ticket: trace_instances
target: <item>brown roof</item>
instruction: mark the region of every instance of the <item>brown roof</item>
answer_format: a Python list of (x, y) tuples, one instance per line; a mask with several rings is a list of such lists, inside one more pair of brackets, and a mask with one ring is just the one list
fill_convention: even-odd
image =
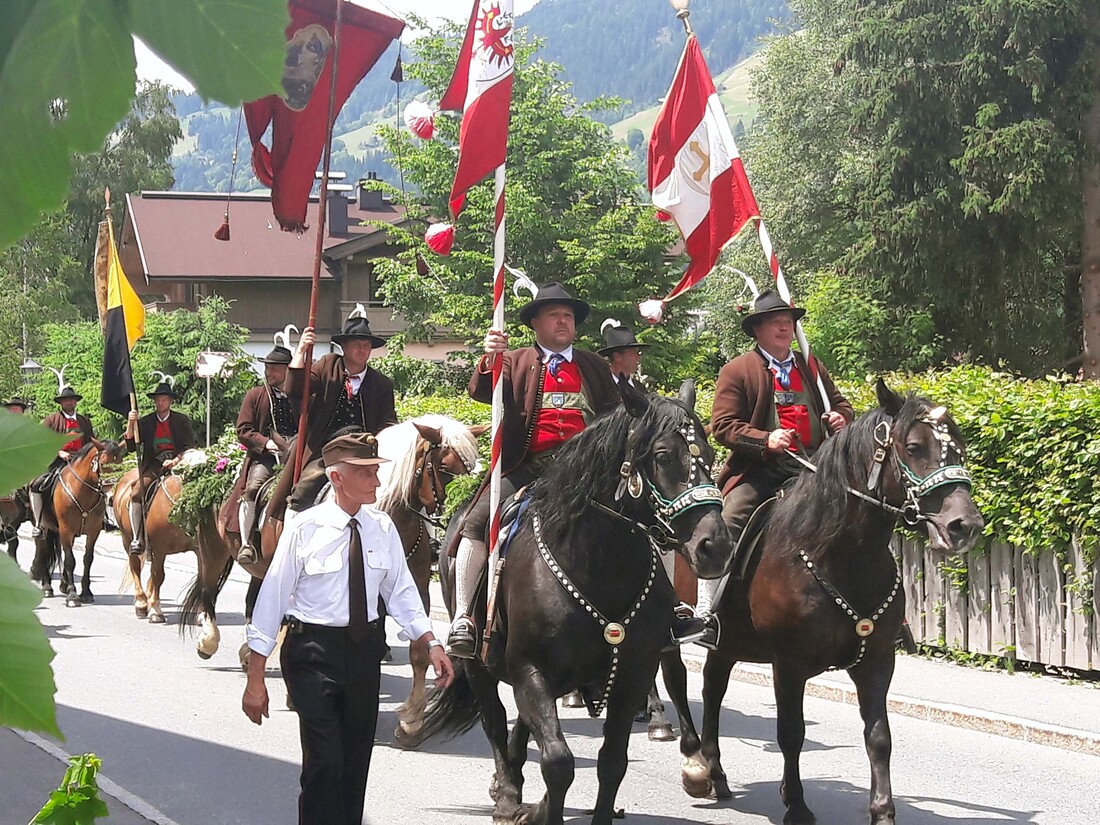
[[(225, 195), (213, 193), (144, 192), (127, 195), (127, 211), (121, 239), (120, 255), (124, 269), (133, 281), (142, 275), (146, 283), (157, 279), (182, 280), (255, 280), (309, 279), (312, 275), (318, 205), (317, 199), (312, 197), (307, 209), (308, 230), (301, 235), (281, 231), (273, 215), (269, 194), (234, 193), (230, 208), (231, 241), (219, 241), (213, 237), (225, 217)], [(357, 225), (367, 220), (398, 224), (404, 219), (405, 208), (385, 202), (381, 207), (362, 211), (356, 201), (348, 201), (348, 231), (337, 236), (328, 233), (323, 245), (328, 257), (341, 258), (386, 242), (387, 232), (376, 227)], [(332, 274), (322, 266), (321, 278), (331, 280)]]

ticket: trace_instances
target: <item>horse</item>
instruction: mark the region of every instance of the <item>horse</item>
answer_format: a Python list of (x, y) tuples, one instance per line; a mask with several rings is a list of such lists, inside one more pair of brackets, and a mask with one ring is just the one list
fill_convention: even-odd
[(25, 488), (18, 488), (8, 496), (0, 497), (0, 543), (5, 544), (7, 553), (13, 561), (17, 561), (17, 551), (19, 544), (18, 529), (21, 524), (30, 518), (29, 502)]
[[(59, 471), (47, 507), (42, 514), (42, 536), (36, 539), (36, 554), (31, 569), (31, 578), (40, 584), (44, 596), (53, 597), (52, 568), (61, 562), (60, 590), (66, 600), (66, 606), (77, 607), (95, 601), (90, 586), (90, 572), (96, 542), (101, 531), (106, 510), (106, 495), (100, 479), (102, 468), (121, 459), (124, 450), (116, 441), (93, 441), (79, 449)], [(74, 544), (78, 535), (85, 536), (84, 565), (79, 596), (76, 591)]]
[[(495, 770), (489, 793), (495, 800), (494, 822), (523, 822), (532, 825), (561, 825), (566, 793), (574, 777), (574, 761), (561, 729), (555, 699), (580, 688), (593, 716), (605, 709), (604, 740), (598, 759), (599, 792), (592, 821), (595, 825), (611, 825), (616, 795), (627, 768), (627, 745), (633, 720), (656, 673), (660, 651), (669, 641), (674, 592), (659, 557), (664, 552), (679, 552), (704, 579), (722, 576), (731, 560), (732, 542), (721, 516), (721, 497), (709, 474), (714, 454), (694, 413), (694, 388), (682, 386), (679, 400), (650, 396), (620, 383), (623, 405), (604, 415), (561, 447), (520, 508), (495, 592), (496, 620), (485, 664), (479, 659), (458, 661), (453, 683), (430, 697), (421, 733), (422, 741), (465, 732), (480, 719), (493, 753)], [(546, 794), (533, 806), (522, 803), (523, 767), (531, 734), (539, 745)], [(506, 711), (497, 693), (500, 681), (512, 685), (519, 718), (509, 737)]]
[(962, 436), (945, 408), (917, 395), (902, 399), (880, 380), (876, 387), (878, 406), (826, 441), (815, 455), (816, 472), (804, 472), (774, 505), (740, 581), (729, 581), (715, 607), (721, 627), (718, 649), (708, 653), (703, 670), (703, 735), (700, 741), (687, 702), (686, 673), (678, 652), (662, 657), (666, 686), (677, 708), (681, 724), (682, 781), (689, 796), (732, 797), (720, 758), (718, 721), (732, 666), (738, 661), (772, 663), (777, 719), (777, 737), (784, 763), (780, 794), (785, 807), (784, 825), (808, 825), (816, 820), (805, 802), (798, 761), (806, 733), (803, 706), (806, 680), (827, 670), (844, 668), (855, 685), (871, 769), (869, 820), (877, 825), (893, 825), (895, 814), (889, 767), (892, 744), (887, 714), (887, 695), (894, 669), (895, 643), (904, 618), (904, 592), (889, 542), (900, 516), (910, 527), (924, 526), (932, 549), (945, 555), (969, 551), (985, 525), (972, 499)]
[[(169, 516), (182, 488), (182, 479), (174, 473), (169, 472), (154, 482), (154, 490), (146, 491), (149, 503), (144, 515), (144, 536), (145, 554), (130, 553), (124, 584), (131, 583), (134, 589), (134, 607), (136, 618), (145, 619), (154, 624), (166, 624), (159, 593), (165, 577), (165, 560), (167, 556), (189, 551), (197, 551), (199, 544), (198, 537), (190, 535), (170, 520)], [(134, 468), (122, 476), (116, 484), (112, 504), (114, 518), (122, 536), (124, 548), (129, 546), (135, 532), (130, 518), (129, 505), (134, 496), (139, 495), (138, 470)], [(205, 460), (205, 454), (199, 450), (189, 450), (182, 453), (180, 466)], [(142, 575), (146, 555), (149, 561), (149, 578), (143, 586)]]
[[(476, 439), (485, 428), (467, 426), (445, 416), (427, 415), (384, 429), (378, 435), (380, 456), (391, 460), (379, 466), (382, 481), (376, 506), (395, 520), (406, 551), (406, 557), (427, 610), (429, 606), (428, 586), (431, 574), (431, 542), (425, 522), (435, 519), (445, 502), (445, 486), (453, 477), (471, 472), (477, 461)], [(203, 628), (195, 647), (200, 658), (208, 659), (216, 652), (221, 641), (216, 621), (216, 600), (241, 543), (239, 535), (226, 529), (226, 522), (218, 516), (220, 505), (199, 523), (197, 576), (181, 602), (181, 628), (201, 615)], [(409, 650), (414, 672), (413, 691), (403, 708), (399, 730), (405, 725), (416, 726), (423, 708), (424, 676), (428, 663), (427, 650), (413, 644)], [(283, 524), (266, 518), (260, 530), (260, 558), (247, 568), (254, 581), (262, 579), (274, 553)], [(242, 666), (247, 666), (247, 644), (240, 651)], [(254, 604), (257, 587), (250, 588), (250, 602)], [(246, 601), (246, 616), (251, 614), (251, 604)]]

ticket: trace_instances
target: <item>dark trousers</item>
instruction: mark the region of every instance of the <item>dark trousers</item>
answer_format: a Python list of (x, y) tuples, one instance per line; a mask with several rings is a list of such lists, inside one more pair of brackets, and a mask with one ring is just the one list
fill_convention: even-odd
[(290, 494), (288, 506), (295, 511), (300, 511), (313, 506), (316, 502), (317, 497), (327, 480), (321, 455), (305, 463), (297, 483)]
[(767, 461), (748, 471), (738, 484), (724, 497), (722, 511), (723, 519), (732, 534), (733, 541), (740, 541), (741, 536), (752, 514), (760, 504), (772, 496), (791, 479), (797, 477), (801, 470), (800, 465), (793, 459), (785, 455), (775, 459)]
[[(490, 511), (490, 495), (487, 483), (478, 499), (468, 510), (461, 528), (461, 535), (480, 542), (486, 541)], [(535, 480), (540, 475), (541, 466), (532, 462), (526, 462), (507, 475), (502, 476), (501, 483), (500, 501), (502, 506), (521, 488)]]
[(301, 624), (299, 633), (291, 625), (282, 648), (281, 665), (288, 692), (298, 715), (302, 750), (301, 792), (299, 798), (299, 825), (361, 825), (367, 780), (377, 723), (380, 685), (380, 662), (386, 647), (381, 620), (370, 623), (367, 639), (358, 643), (352, 642), (345, 628), (332, 628)]
[(245, 487), (241, 495), (242, 500), (254, 501), (263, 485), (273, 474), (273, 469), (277, 461), (276, 456), (270, 453), (266, 453), (257, 457), (253, 457), (250, 464)]

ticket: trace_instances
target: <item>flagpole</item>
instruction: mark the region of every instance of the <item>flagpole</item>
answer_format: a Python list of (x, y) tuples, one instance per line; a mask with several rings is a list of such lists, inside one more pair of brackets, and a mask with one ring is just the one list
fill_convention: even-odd
[[(319, 194), (318, 215), (307, 327), (315, 331), (320, 277), (327, 212), (327, 201), (335, 107), (335, 101), (342, 22), (343, 0), (337, 0), (333, 33), (333, 44), (331, 52), (331, 68), (325, 140), (322, 163), (322, 173)], [(295, 451), (295, 464), (293, 481), (296, 485), (301, 473), (307, 434), (310, 394), (310, 376), (313, 360), (313, 348), (311, 343), (305, 350), (303, 368), (306, 374), (302, 390), (298, 434)]]
[[(502, 473), (501, 462), (503, 403), (503, 357), (498, 354), (492, 357), (491, 455), (490, 460), (490, 512), (488, 536), (490, 583), (481, 657), (487, 661), (496, 604), (497, 586), (505, 561), (498, 558), (500, 525), (500, 500)], [(505, 194), (506, 164), (502, 163), (495, 171), (494, 201), (495, 207), (493, 305), (492, 329), (500, 331), (505, 330), (505, 249), (506, 227)]]

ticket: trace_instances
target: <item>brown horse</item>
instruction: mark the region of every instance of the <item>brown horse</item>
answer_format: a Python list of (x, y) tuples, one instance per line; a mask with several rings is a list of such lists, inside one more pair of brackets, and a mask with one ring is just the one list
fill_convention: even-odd
[[(106, 508), (106, 495), (100, 477), (104, 467), (121, 459), (123, 451), (117, 442), (109, 440), (92, 442), (79, 449), (58, 473), (51, 495), (42, 515), (42, 536), (36, 540), (36, 554), (31, 570), (31, 578), (39, 583), (45, 596), (53, 597), (52, 568), (61, 560), (60, 592), (66, 597), (66, 606), (75, 607), (95, 601), (90, 586), (90, 572), (96, 542), (102, 529)], [(76, 591), (74, 546), (76, 536), (85, 536), (84, 565), (79, 596)]]
[(972, 500), (961, 435), (945, 409), (919, 397), (901, 398), (878, 382), (878, 407), (826, 441), (815, 457), (816, 471), (804, 473), (776, 504), (743, 580), (729, 582), (715, 603), (721, 627), (718, 649), (709, 653), (703, 670), (703, 734), (701, 743), (687, 706), (686, 675), (677, 653), (662, 657), (665, 682), (680, 715), (683, 786), (690, 795), (730, 799), (731, 793), (720, 760), (718, 729), (721, 706), (733, 665), (738, 661), (772, 663), (779, 744), (785, 760), (780, 794), (786, 807), (784, 825), (807, 825), (816, 821), (804, 800), (798, 761), (806, 733), (803, 706), (806, 681), (828, 669), (846, 669), (856, 688), (871, 769), (870, 820), (877, 825), (895, 822), (889, 766), (892, 745), (887, 713), (887, 695), (894, 669), (894, 648), (904, 616), (904, 594), (889, 542), (898, 518), (926, 530), (933, 550), (946, 554), (966, 552), (976, 543), (984, 524)]
[[(380, 455), (391, 460), (379, 467), (382, 479), (377, 506), (393, 518), (404, 543), (406, 557), (427, 610), (431, 563), (430, 531), (425, 521), (431, 524), (445, 503), (445, 486), (453, 477), (471, 472), (477, 460), (476, 437), (486, 429), (482, 427), (470, 428), (452, 419), (436, 415), (429, 415), (385, 429), (378, 434)], [(216, 621), (216, 600), (241, 543), (239, 534), (225, 528), (237, 521), (219, 519), (219, 505), (199, 527), (199, 569), (195, 580), (183, 601), (181, 616), (184, 625), (203, 616), (203, 630), (196, 645), (199, 656), (206, 659), (215, 653), (221, 640)], [(257, 581), (265, 574), (282, 531), (282, 522), (264, 518), (259, 533), (260, 558), (246, 569)], [(428, 663), (427, 650), (409, 649), (414, 671), (414, 688), (409, 702), (408, 717), (414, 719), (424, 711), (424, 674)], [(247, 644), (239, 650), (243, 668), (247, 666)], [(265, 488), (257, 501), (262, 505), (269, 490)], [(246, 615), (250, 615), (250, 603), (246, 605)]]
[[(153, 490), (146, 490), (150, 500), (145, 513), (145, 554), (129, 554), (128, 582), (134, 587), (134, 607), (136, 616), (152, 623), (166, 623), (159, 596), (165, 576), (165, 560), (167, 556), (189, 551), (198, 551), (198, 537), (191, 536), (170, 520), (169, 514), (182, 489), (182, 479), (170, 472), (157, 481)], [(134, 533), (128, 505), (139, 492), (136, 467), (123, 475), (116, 484), (112, 504), (114, 517), (122, 535), (124, 547), (129, 547)], [(205, 457), (201, 451), (192, 450), (184, 453), (180, 462), (184, 464)], [(143, 586), (142, 575), (146, 555), (149, 561), (149, 578)]]
[(19, 526), (30, 518), (29, 503), (27, 496), (26, 488), (21, 488), (12, 492), (10, 496), (0, 497), (0, 544), (5, 544), (7, 553), (13, 561), (17, 561), (17, 551), (19, 543), (18, 530)]

